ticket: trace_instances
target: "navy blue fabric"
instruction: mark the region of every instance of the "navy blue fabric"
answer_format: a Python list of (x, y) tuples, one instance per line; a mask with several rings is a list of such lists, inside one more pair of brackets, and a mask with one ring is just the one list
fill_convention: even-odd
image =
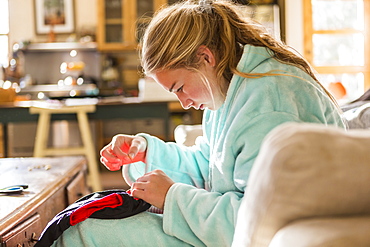
[(147, 203), (140, 199), (136, 199), (123, 190), (105, 190), (107, 191), (95, 192), (87, 195), (81, 198), (69, 206), (64, 210), (56, 215), (48, 224), (41, 235), (39, 240), (34, 247), (48, 247), (52, 245), (54, 241), (58, 239), (61, 234), (71, 226), (70, 219), (71, 215), (79, 209), (87, 205), (102, 199), (114, 193), (122, 197), (123, 201), (122, 205), (114, 205), (114, 208), (107, 206), (103, 207), (95, 212), (89, 216), (90, 218), (103, 219), (120, 219), (132, 216), (141, 212), (145, 211), (150, 208), (151, 204)]

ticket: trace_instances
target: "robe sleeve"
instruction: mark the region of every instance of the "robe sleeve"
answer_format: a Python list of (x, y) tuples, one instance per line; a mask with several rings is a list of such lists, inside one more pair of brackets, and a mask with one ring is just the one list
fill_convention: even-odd
[(223, 166), (233, 168), (235, 186), (241, 191), (230, 191), (225, 193), (211, 192), (188, 185), (179, 183), (174, 184), (168, 192), (165, 199), (163, 228), (166, 233), (176, 237), (197, 246), (231, 246), (236, 222), (237, 215), (247, 182), (249, 174), (259, 150), (260, 145), (267, 134), (276, 126), (286, 122), (301, 122), (296, 116), (283, 112), (273, 112), (269, 113), (265, 113), (255, 117), (248, 122), (235, 128), (238, 133), (232, 148), (239, 151), (239, 152), (233, 164), (223, 164)]
[(198, 137), (194, 146), (190, 147), (183, 146), (172, 142), (165, 142), (153, 136), (143, 133), (138, 135), (140, 135), (147, 139), (148, 145), (146, 157), (147, 157), (145, 164), (140, 162), (131, 164), (129, 166), (128, 171), (124, 176), (126, 180), (134, 181), (147, 172), (159, 169), (166, 173), (173, 181), (182, 183), (192, 185), (198, 188), (208, 188), (209, 163), (208, 159), (209, 155), (209, 148), (208, 144), (203, 137)]

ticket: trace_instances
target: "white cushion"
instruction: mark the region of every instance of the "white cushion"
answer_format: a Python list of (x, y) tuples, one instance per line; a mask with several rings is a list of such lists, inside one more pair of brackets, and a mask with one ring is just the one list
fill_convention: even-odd
[(238, 218), (235, 231), (233, 247), (246, 246), (268, 246), (271, 240), (278, 230), (295, 220), (310, 217), (331, 217), (370, 213), (370, 130), (351, 130), (347, 132), (341, 129), (317, 124), (297, 123), (287, 123), (276, 128), (265, 138), (251, 173), (248, 185), (238, 213)]
[(174, 132), (174, 136), (176, 143), (187, 146), (191, 146), (195, 144), (195, 141), (198, 136), (202, 136), (203, 132), (202, 129), (202, 125), (179, 125), (175, 128)]

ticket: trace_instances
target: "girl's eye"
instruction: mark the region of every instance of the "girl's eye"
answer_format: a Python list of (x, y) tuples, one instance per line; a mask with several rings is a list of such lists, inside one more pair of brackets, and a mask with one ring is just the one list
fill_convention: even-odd
[(181, 87), (176, 90), (176, 92), (182, 92), (183, 90), (183, 84)]

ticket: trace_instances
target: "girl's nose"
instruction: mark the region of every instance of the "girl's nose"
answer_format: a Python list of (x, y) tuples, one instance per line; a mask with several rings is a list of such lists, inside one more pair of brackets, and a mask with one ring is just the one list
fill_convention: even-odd
[(186, 110), (190, 108), (193, 102), (193, 101), (189, 99), (184, 97), (180, 97), (178, 94), (177, 97), (181, 104), (184, 109)]

